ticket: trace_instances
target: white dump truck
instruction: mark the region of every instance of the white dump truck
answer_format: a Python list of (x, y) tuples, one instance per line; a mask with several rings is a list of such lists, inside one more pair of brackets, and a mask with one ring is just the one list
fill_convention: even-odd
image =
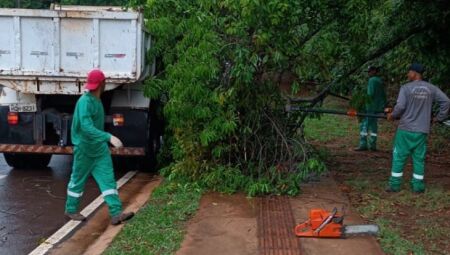
[(106, 114), (105, 129), (122, 140), (125, 148), (111, 150), (113, 156), (128, 157), (127, 162), (133, 161), (143, 163), (142, 167), (151, 167), (155, 161), (155, 154), (159, 146), (161, 131), (161, 123), (156, 114), (157, 102), (144, 97), (142, 81), (154, 72), (152, 61), (146, 60), (146, 54), (151, 45), (151, 38), (145, 30), (142, 13), (116, 7), (60, 6), (56, 5), (47, 10), (17, 9), (0, 9), (0, 149), (9, 165), (18, 168), (35, 168), (47, 166), (53, 154), (72, 154), (72, 147), (70, 133), (72, 114), (77, 100), (82, 93), (87, 73), (95, 67), (103, 70), (107, 78), (106, 90), (102, 98)]

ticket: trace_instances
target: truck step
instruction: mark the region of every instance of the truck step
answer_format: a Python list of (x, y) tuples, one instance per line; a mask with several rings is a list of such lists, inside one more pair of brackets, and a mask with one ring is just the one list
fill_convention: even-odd
[[(50, 154), (73, 154), (73, 146), (64, 146), (64, 147), (53, 145), (34, 145), (12, 144), (0, 144), (0, 152), (5, 153), (27, 153)], [(145, 149), (141, 147), (124, 147), (120, 148), (110, 148), (110, 149), (112, 155), (129, 156), (145, 156)]]

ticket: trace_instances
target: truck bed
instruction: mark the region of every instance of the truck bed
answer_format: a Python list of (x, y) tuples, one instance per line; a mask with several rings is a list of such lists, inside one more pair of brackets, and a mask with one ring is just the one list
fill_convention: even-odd
[(121, 84), (134, 83), (146, 76), (145, 54), (150, 42), (149, 36), (145, 33), (142, 14), (134, 11), (124, 11), (117, 7), (112, 8), (92, 7), (88, 8), (72, 6), (66, 8), (60, 7), (52, 10), (10, 9), (0, 9), (0, 74), (0, 85), (6, 86), (23, 93), (46, 94), (81, 94), (85, 77), (88, 71), (94, 68), (101, 68), (107, 76), (107, 90), (113, 89)]

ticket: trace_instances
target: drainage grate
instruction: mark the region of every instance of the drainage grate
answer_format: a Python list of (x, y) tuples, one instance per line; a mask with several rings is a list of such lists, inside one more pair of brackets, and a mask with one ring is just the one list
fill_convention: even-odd
[(289, 198), (282, 196), (275, 196), (271, 197), (259, 198), (258, 229), (258, 236), (259, 254), (264, 255), (298, 255), (302, 253), (301, 251), (300, 240), (295, 235), (294, 231), (295, 223)]

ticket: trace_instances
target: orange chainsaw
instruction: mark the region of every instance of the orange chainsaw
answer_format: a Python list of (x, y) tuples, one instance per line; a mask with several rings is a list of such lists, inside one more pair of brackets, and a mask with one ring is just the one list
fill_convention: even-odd
[(335, 238), (344, 238), (350, 235), (377, 235), (379, 231), (379, 227), (376, 225), (343, 225), (344, 215), (339, 215), (336, 207), (331, 213), (323, 209), (314, 209), (310, 210), (309, 216), (309, 220), (303, 223), (299, 224), (295, 227), (295, 232), (296, 236), (301, 237)]

